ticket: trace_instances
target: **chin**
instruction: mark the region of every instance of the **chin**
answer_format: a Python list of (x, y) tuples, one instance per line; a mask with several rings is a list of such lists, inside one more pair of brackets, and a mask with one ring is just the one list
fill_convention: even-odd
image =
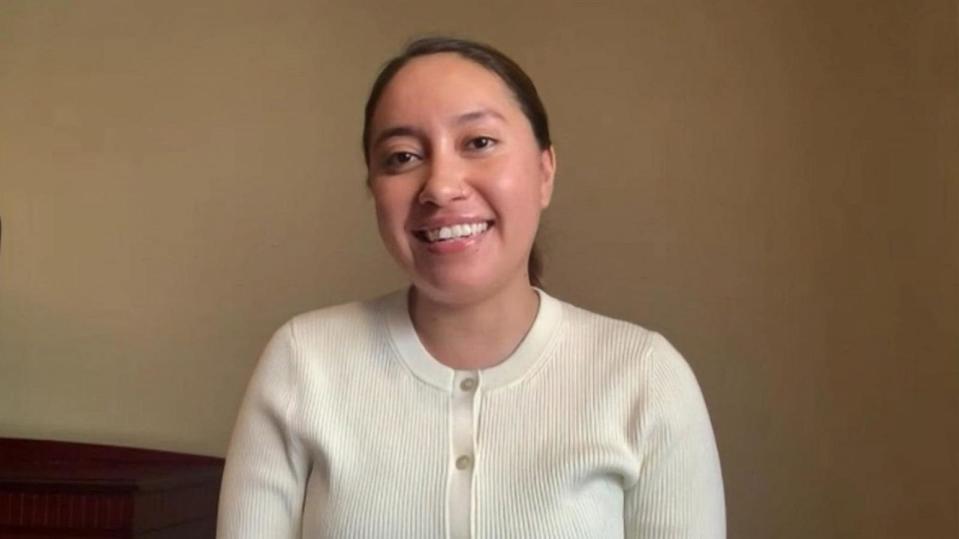
[(478, 272), (435, 272), (429, 275), (417, 274), (411, 276), (411, 280), (417, 291), (435, 302), (451, 305), (461, 305), (480, 302), (497, 294), (510, 286), (516, 279), (523, 278), (528, 284), (528, 278), (525, 274), (513, 276), (491, 275)]
[(488, 280), (472, 279), (462, 275), (449, 275), (445, 276), (429, 276), (431, 278), (415, 277), (411, 280), (418, 292), (433, 301), (446, 304), (466, 304), (478, 301), (488, 296), (496, 290), (497, 286)]

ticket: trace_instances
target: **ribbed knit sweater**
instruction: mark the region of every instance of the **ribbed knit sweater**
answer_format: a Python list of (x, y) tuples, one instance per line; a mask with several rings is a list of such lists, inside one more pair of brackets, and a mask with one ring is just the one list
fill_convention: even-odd
[(222, 539), (315, 538), (720, 538), (725, 537), (724, 494), (716, 445), (701, 391), (687, 363), (662, 336), (633, 324), (601, 316), (560, 301), (539, 290), (540, 308), (530, 331), (509, 358), (492, 368), (477, 371), (453, 370), (431, 357), (419, 340), (408, 314), (405, 290), (374, 300), (318, 310), (295, 317), (274, 334), (253, 374), (230, 443), (220, 499), (218, 537)]

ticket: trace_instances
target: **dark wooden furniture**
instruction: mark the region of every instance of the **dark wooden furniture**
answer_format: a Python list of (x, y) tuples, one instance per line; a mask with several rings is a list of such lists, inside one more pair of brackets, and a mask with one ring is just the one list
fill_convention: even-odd
[(209, 539), (214, 537), (217, 501), (223, 465), (223, 459), (159, 451), (77, 443), (0, 438), (0, 539), (91, 538)]

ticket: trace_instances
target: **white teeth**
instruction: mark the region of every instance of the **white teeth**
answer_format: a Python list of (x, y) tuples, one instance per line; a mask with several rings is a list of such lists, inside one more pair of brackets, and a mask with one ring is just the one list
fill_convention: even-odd
[(433, 229), (425, 231), (426, 238), (429, 242), (433, 242), (441, 240), (446, 240), (476, 235), (486, 231), (489, 225), (485, 222), (469, 224), (458, 224), (450, 226), (445, 226), (438, 229)]

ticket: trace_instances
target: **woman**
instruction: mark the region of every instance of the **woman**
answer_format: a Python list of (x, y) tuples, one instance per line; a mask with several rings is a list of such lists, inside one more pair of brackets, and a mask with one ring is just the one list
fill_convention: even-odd
[(539, 289), (533, 243), (542, 210), (550, 203), (556, 164), (546, 114), (531, 81), (512, 61), (487, 45), (441, 38), (415, 41), (380, 73), (367, 103), (363, 143), (381, 238), (412, 281), (409, 288), (372, 301), (323, 309), (295, 317), (274, 334), (254, 374), (230, 444), (221, 497), (218, 535), (223, 538), (322, 537), (576, 537), (725, 537), (723, 492), (716, 446), (701, 392), (686, 362), (661, 336), (632, 324), (603, 317), (559, 301)]

